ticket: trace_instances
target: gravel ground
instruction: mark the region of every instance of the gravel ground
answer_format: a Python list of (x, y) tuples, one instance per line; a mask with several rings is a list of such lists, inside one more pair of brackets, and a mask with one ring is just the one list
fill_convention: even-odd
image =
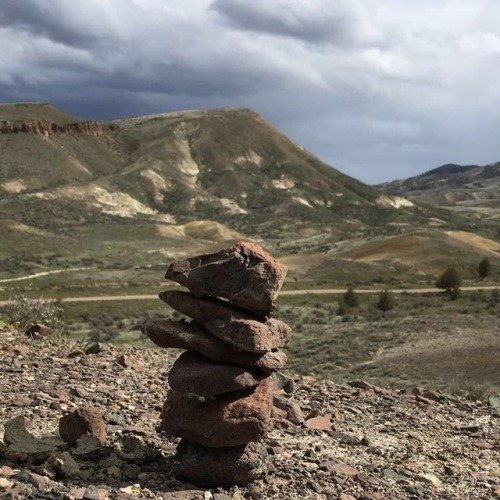
[[(500, 499), (500, 412), (498, 408), (421, 388), (405, 391), (383, 389), (361, 381), (340, 385), (310, 377), (295, 377), (295, 392), (281, 396), (297, 402), (307, 422), (301, 425), (292, 424), (281, 410), (276, 410), (273, 429), (268, 433), (267, 444), (270, 457), (269, 475), (246, 486), (205, 490), (177, 479), (175, 451), (178, 440), (156, 433), (158, 417), (168, 389), (166, 375), (177, 353), (167, 350), (106, 346), (99, 352), (85, 354), (78, 344), (53, 340), (32, 340), (12, 330), (0, 330), (0, 439), (4, 439), (5, 425), (10, 422), (11, 429), (30, 444), (15, 447), (0, 444), (0, 498), (67, 499), (117, 499), (140, 498), (169, 499), (339, 499), (344, 500), (435, 499)], [(108, 428), (105, 446), (83, 441), (72, 447), (56, 440), (59, 419), (76, 407), (99, 409), (103, 414)], [(26, 437), (22, 425), (13, 426), (12, 419), (18, 416), (26, 417), (30, 434)]]

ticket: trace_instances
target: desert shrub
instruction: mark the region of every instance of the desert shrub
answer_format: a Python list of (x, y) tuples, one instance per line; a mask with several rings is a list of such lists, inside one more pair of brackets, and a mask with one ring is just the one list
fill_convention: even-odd
[(106, 329), (102, 330), (95, 330), (88, 334), (87, 337), (89, 342), (111, 342), (116, 339), (119, 335), (119, 331), (112, 329)]
[(348, 314), (349, 310), (349, 307), (343, 299), (342, 299), (340, 300), (339, 300), (336, 312), (337, 315), (343, 317)]
[(377, 308), (383, 312), (384, 314), (388, 311), (394, 309), (395, 301), (393, 293), (387, 289), (380, 291), (378, 300), (377, 304)]
[(359, 295), (355, 292), (352, 286), (349, 286), (346, 291), (343, 295), (342, 298), (343, 302), (348, 306), (346, 307), (353, 308), (358, 307), (360, 303)]
[(37, 323), (42, 324), (48, 327), (54, 332), (60, 332), (64, 324), (64, 310), (52, 301), (41, 299), (34, 299), (23, 296), (19, 296), (7, 303), (4, 308), (4, 314), (7, 321), (11, 324), (22, 330), (26, 329), (30, 326)]
[(482, 280), (483, 279), (491, 275), (492, 267), (491, 268), (491, 263), (488, 257), (484, 257), (480, 262), (478, 266), (478, 273)]
[(438, 279), (435, 284), (437, 288), (446, 290), (452, 300), (457, 299), (460, 293), (461, 277), (459, 273), (455, 267), (448, 267)]

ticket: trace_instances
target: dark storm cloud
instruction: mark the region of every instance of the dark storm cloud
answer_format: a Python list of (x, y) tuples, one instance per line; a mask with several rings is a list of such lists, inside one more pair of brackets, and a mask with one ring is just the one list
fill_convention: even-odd
[(14, 31), (23, 31), (35, 36), (45, 37), (51, 40), (65, 45), (78, 47), (85, 46), (93, 46), (96, 42), (97, 33), (91, 22), (86, 22), (84, 17), (79, 18), (72, 15), (68, 15), (68, 11), (57, 2), (34, 0), (3, 0), (0, 4), (0, 26), (7, 27)]
[(284, 0), (277, 0), (272, 2), (261, 0), (249, 2), (245, 0), (215, 0), (212, 5), (212, 9), (221, 15), (234, 28), (273, 35), (290, 37), (312, 43), (337, 43), (344, 44), (351, 43), (356, 40), (358, 25), (358, 20), (354, 16), (347, 4), (341, 1), (327, 3), (323, 1), (317, 2), (288, 2)]
[(161, 0), (86, 0), (78, 3), (65, 0), (0, 0), (0, 101), (48, 101), (80, 117), (101, 119), (185, 109), (216, 107), (251, 107), (300, 144), (332, 165), (365, 181), (374, 182), (410, 175), (447, 162), (466, 163), (487, 163), (500, 159), (500, 149), (492, 131), (499, 130), (500, 81), (500, 15), (495, 0), (465, 0), (402, 2), (398, 0), (184, 0), (178, 3)]

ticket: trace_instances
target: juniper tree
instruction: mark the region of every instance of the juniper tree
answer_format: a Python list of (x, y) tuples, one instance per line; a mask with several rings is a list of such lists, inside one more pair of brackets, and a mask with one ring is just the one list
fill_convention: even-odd
[(346, 305), (350, 308), (354, 308), (359, 306), (360, 300), (358, 295), (354, 290), (351, 284), (347, 289), (345, 293), (343, 295), (342, 299)]
[(491, 272), (491, 263), (488, 257), (484, 257), (480, 262), (478, 266), (478, 273), (482, 280), (483, 279), (487, 277), (490, 276)]
[(455, 267), (448, 267), (438, 279), (435, 284), (436, 287), (440, 289), (444, 289), (449, 295), (452, 300), (454, 300), (458, 297), (460, 293), (461, 277), (459, 273)]
[(393, 293), (386, 288), (386, 289), (380, 291), (379, 296), (377, 304), (377, 308), (383, 312), (384, 316), (387, 311), (394, 309), (395, 302)]

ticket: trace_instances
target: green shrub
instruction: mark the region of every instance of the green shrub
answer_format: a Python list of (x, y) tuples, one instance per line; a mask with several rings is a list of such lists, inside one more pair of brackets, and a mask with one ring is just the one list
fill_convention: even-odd
[(456, 300), (460, 293), (461, 277), (459, 273), (455, 267), (448, 267), (444, 272), (438, 279), (435, 284), (437, 288), (446, 290), (452, 300)]
[(377, 304), (377, 308), (384, 313), (388, 311), (394, 309), (395, 301), (393, 293), (386, 288), (379, 293), (379, 298)]
[(354, 290), (352, 286), (349, 286), (345, 293), (344, 293), (342, 298), (344, 303), (350, 308), (354, 308), (359, 306), (360, 301), (359, 296)]
[(32, 325), (38, 323), (46, 326), (50, 328), (52, 332), (60, 332), (64, 324), (64, 310), (52, 301), (41, 299), (34, 299), (23, 296), (19, 296), (7, 303), (4, 307), (4, 314), (7, 322), (21, 330), (25, 330)]
[(484, 257), (480, 262), (478, 266), (478, 273), (482, 280), (483, 279), (491, 275), (492, 270), (491, 265), (491, 263), (488, 257)]

